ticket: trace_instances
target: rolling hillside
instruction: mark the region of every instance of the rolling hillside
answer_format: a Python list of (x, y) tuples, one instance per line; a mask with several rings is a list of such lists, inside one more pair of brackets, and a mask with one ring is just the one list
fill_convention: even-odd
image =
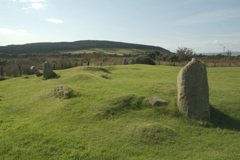
[(63, 51), (70, 51), (85, 50), (97, 48), (108, 49), (115, 49), (113, 48), (122, 49), (128, 49), (149, 50), (157, 50), (166, 53), (170, 53), (170, 51), (160, 47), (147, 45), (135, 44), (120, 42), (106, 41), (86, 40), (86, 41), (66, 42), (46, 43), (34, 43), (21, 45), (17, 45), (1, 46), (0, 49), (0, 53), (5, 54), (28, 54), (39, 53), (43, 54), (56, 52)]

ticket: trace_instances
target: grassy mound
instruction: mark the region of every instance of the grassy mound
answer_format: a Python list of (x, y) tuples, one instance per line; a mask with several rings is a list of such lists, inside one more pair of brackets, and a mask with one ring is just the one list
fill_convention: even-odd
[(130, 127), (131, 133), (131, 140), (134, 141), (132, 142), (137, 141), (137, 143), (151, 144), (153, 145), (167, 143), (174, 143), (175, 139), (175, 135), (176, 137), (177, 135), (173, 130), (166, 126), (158, 122), (159, 123), (153, 122), (155, 123), (142, 123), (133, 125), (131, 129)]
[(120, 114), (124, 114), (129, 112), (132, 110), (138, 110), (143, 109), (149, 107), (151, 107), (151, 105), (146, 101), (144, 97), (139, 97), (133, 94), (129, 94), (131, 95), (126, 95), (114, 98), (108, 99), (106, 102), (107, 106), (100, 110), (100, 113), (97, 114), (97, 117), (108, 118), (113, 118), (113, 116), (116, 116)]

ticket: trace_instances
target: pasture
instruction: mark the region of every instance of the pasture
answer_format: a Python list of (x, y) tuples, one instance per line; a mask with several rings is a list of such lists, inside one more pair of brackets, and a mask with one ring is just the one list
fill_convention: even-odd
[[(210, 93), (211, 113), (211, 122), (201, 122), (181, 115), (178, 111), (176, 103), (177, 89), (176, 80), (181, 67), (175, 66), (163, 66), (159, 65), (153, 66), (136, 64), (138, 65), (120, 65), (99, 67), (95, 66), (80, 66), (63, 70), (55, 70), (57, 77), (45, 80), (34, 75), (26, 75), (0, 81), (0, 154), (1, 159), (96, 159), (110, 160), (119, 159), (155, 160), (160, 159), (190, 159), (201, 159), (205, 160), (214, 159), (240, 159), (240, 82), (240, 67), (221, 67), (207, 68)], [(67, 98), (60, 98), (54, 94), (54, 89), (60, 85), (65, 85), (73, 89), (73, 94)], [(145, 100), (156, 96), (168, 101), (169, 105), (162, 107), (153, 107)]]

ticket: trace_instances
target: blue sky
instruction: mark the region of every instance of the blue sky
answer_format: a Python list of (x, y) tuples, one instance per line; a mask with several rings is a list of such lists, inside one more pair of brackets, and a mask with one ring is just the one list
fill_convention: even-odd
[(51, 42), (87, 40), (107, 40), (159, 46), (174, 52), (179, 47), (187, 47), (193, 49), (196, 53), (217, 52), (222, 52), (225, 45), (225, 50), (240, 51), (240, 0), (0, 0), (0, 46), (40, 42)]

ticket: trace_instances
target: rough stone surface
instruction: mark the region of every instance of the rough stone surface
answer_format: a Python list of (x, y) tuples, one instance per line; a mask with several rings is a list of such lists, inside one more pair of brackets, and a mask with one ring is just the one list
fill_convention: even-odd
[(209, 120), (210, 118), (210, 113), (209, 94), (209, 90), (207, 74), (206, 68), (204, 64), (194, 58), (193, 58), (191, 62), (190, 62), (184, 67), (183, 67), (179, 73), (177, 81), (178, 89), (178, 108), (180, 112), (194, 118), (198, 120)]
[(39, 70), (37, 70), (39, 69), (34, 66), (30, 66), (32, 67), (30, 68), (36, 76), (41, 76), (41, 74)]
[(149, 98), (148, 100), (150, 103), (151, 104), (155, 106), (164, 106), (168, 104), (169, 103), (165, 100), (158, 97), (153, 97), (155, 98)]
[(128, 65), (129, 64), (126, 58), (123, 58), (123, 63), (121, 64), (125, 65)]
[(53, 76), (53, 70), (52, 66), (49, 62), (45, 62), (43, 65), (43, 77), (45, 78), (49, 78)]

